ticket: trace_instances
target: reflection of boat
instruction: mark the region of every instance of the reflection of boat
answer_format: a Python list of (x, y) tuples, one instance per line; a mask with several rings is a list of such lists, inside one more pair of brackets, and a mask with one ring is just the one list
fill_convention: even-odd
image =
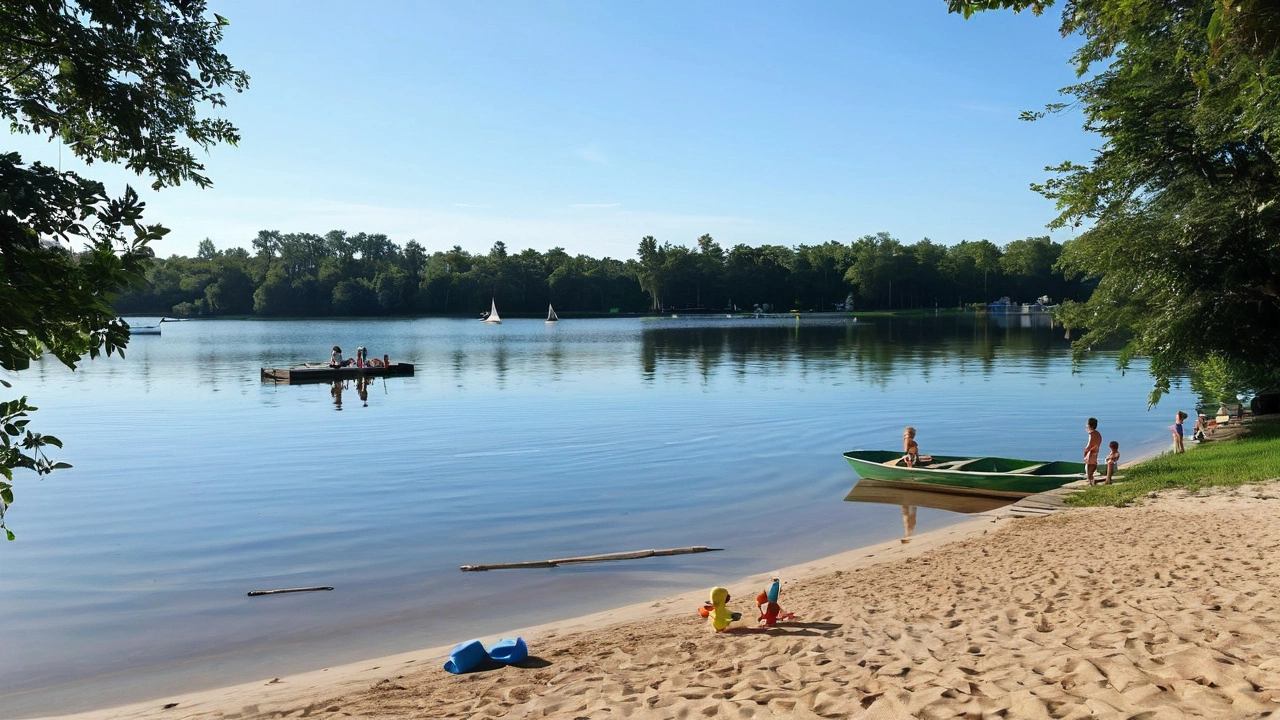
[(494, 324), (501, 324), (501, 319), (496, 308), (496, 299), (491, 299), (491, 309), (488, 314), (481, 318), (482, 322)]
[(549, 304), (547, 320), (544, 322), (548, 323), (557, 322), (558, 318), (551, 304)]
[(947, 492), (945, 488), (933, 489), (921, 489), (915, 483), (898, 483), (875, 480), (861, 479), (853, 487), (843, 500), (850, 502), (878, 503), (916, 507), (924, 507), (968, 514), (986, 512), (1012, 503), (1012, 498), (997, 498), (971, 494)]
[(285, 384), (296, 384), (371, 377), (404, 376), (414, 376), (414, 365), (407, 363), (392, 363), (386, 366), (372, 367), (362, 367), (350, 366), (335, 368), (327, 364), (314, 363), (284, 368), (261, 368), (261, 381)]
[(926, 465), (909, 468), (901, 463), (903, 453), (892, 451), (851, 451), (843, 454), (857, 473), (864, 478), (884, 481), (914, 483), (929, 486), (939, 486), (950, 492), (960, 492), (999, 497), (1022, 497), (1052, 489), (1082, 478), (1085, 471), (1083, 463), (1059, 461), (1043, 462), (991, 457), (932, 456), (932, 462)]

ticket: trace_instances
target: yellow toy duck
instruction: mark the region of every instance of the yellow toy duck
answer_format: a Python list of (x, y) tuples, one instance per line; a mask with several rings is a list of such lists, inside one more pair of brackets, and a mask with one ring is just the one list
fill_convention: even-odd
[(716, 632), (724, 632), (732, 622), (742, 617), (739, 613), (732, 613), (727, 609), (726, 604), (730, 599), (730, 595), (727, 589), (723, 587), (713, 587), (710, 592), (710, 603), (711, 607), (708, 615), (710, 623)]

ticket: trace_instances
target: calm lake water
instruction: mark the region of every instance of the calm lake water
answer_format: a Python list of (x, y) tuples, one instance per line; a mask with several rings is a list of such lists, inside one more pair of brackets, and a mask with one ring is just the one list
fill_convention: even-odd
[[(493, 639), (511, 629), (733, 580), (903, 534), (900, 507), (843, 501), (857, 478), (840, 454), (849, 449), (898, 448), (903, 425), (916, 425), (922, 452), (1077, 460), (1084, 443), (1084, 419), (1097, 415), (1105, 440), (1119, 440), (1125, 460), (1166, 449), (1173, 413), (1195, 405), (1187, 389), (1176, 389), (1154, 412), (1145, 410), (1150, 381), (1141, 365), (1122, 375), (1103, 353), (1073, 369), (1061, 329), (1008, 327), (972, 317), (851, 321), (815, 317), (801, 320), (682, 319), (508, 320), (497, 326), (456, 319), (328, 321), (195, 321), (163, 325), (163, 335), (134, 337), (124, 358), (87, 361), (75, 373), (48, 359), (9, 379), (40, 408), (32, 427), (66, 441), (58, 457), (75, 465), (43, 480), (20, 476), (8, 522), (20, 539), (0, 546), (4, 653), (0, 655), (0, 717), (75, 711), (267, 677), (478, 637)], [(363, 390), (353, 384), (280, 386), (260, 382), (259, 367), (325, 360), (334, 343), (417, 365), (415, 377), (379, 379)], [(461, 573), (460, 565), (691, 545), (723, 547), (723, 552), (554, 569)], [(332, 584), (335, 591), (249, 598), (248, 590)], [(961, 520), (964, 516), (921, 508), (917, 533)]]

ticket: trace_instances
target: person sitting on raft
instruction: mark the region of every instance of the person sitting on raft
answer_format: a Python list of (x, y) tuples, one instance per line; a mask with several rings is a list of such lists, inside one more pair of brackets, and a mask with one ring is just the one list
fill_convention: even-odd
[(342, 368), (350, 365), (355, 361), (352, 359), (343, 360), (342, 352), (340, 346), (334, 345), (331, 353), (330, 366), (332, 368)]

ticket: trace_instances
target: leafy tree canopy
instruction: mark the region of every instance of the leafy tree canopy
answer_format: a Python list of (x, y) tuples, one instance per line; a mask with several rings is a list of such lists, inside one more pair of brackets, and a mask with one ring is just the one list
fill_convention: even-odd
[[(227, 20), (215, 15), (207, 18), (204, 0), (0, 0), (0, 115), (9, 121), (11, 130), (61, 140), (82, 160), (116, 162), (152, 179), (155, 189), (190, 181), (202, 187), (210, 184), (192, 150), (238, 141), (237, 129), (225, 120), (201, 117), (204, 108), (223, 106), (222, 88), (245, 89), (248, 78), (215, 49)], [(148, 245), (168, 232), (164, 227), (142, 223), (143, 204), (131, 187), (119, 198), (110, 198), (101, 183), (36, 163), (27, 165), (17, 153), (0, 153), (0, 368), (20, 371), (46, 350), (71, 368), (85, 355), (123, 351), (128, 339), (128, 326), (117, 318), (109, 302), (119, 289), (140, 284), (152, 253)], [(25, 397), (0, 405), (0, 523), (12, 499), (13, 470), (25, 469), (44, 474), (66, 465), (49, 461), (42, 449), (60, 441), (28, 430), (30, 407)]]
[[(1078, 353), (1105, 342), (1122, 344), (1121, 363), (1137, 356), (1149, 356), (1155, 383), (1153, 403), (1168, 389), (1170, 376), (1211, 363), (1218, 373), (1229, 367), (1242, 388), (1274, 386), (1280, 377), (1280, 283), (1280, 31), (1280, 5), (1273, 0), (1073, 0), (1064, 4), (1061, 31), (1084, 39), (1073, 60), (1083, 81), (1062, 91), (1083, 111), (1086, 127), (1104, 140), (1089, 165), (1068, 162), (1051, 169), (1056, 175), (1035, 189), (1057, 202), (1060, 214), (1051, 225), (1087, 227), (1077, 239), (1066, 243), (1058, 266), (1077, 276), (1098, 279), (1098, 288), (1087, 302), (1065, 306), (1060, 316), (1070, 326), (1087, 329), (1075, 345)], [(996, 8), (1039, 12), (1053, 3), (1022, 0), (948, 0), (950, 11), (965, 14)], [(1046, 111), (1059, 112), (1067, 105), (1055, 104)]]

